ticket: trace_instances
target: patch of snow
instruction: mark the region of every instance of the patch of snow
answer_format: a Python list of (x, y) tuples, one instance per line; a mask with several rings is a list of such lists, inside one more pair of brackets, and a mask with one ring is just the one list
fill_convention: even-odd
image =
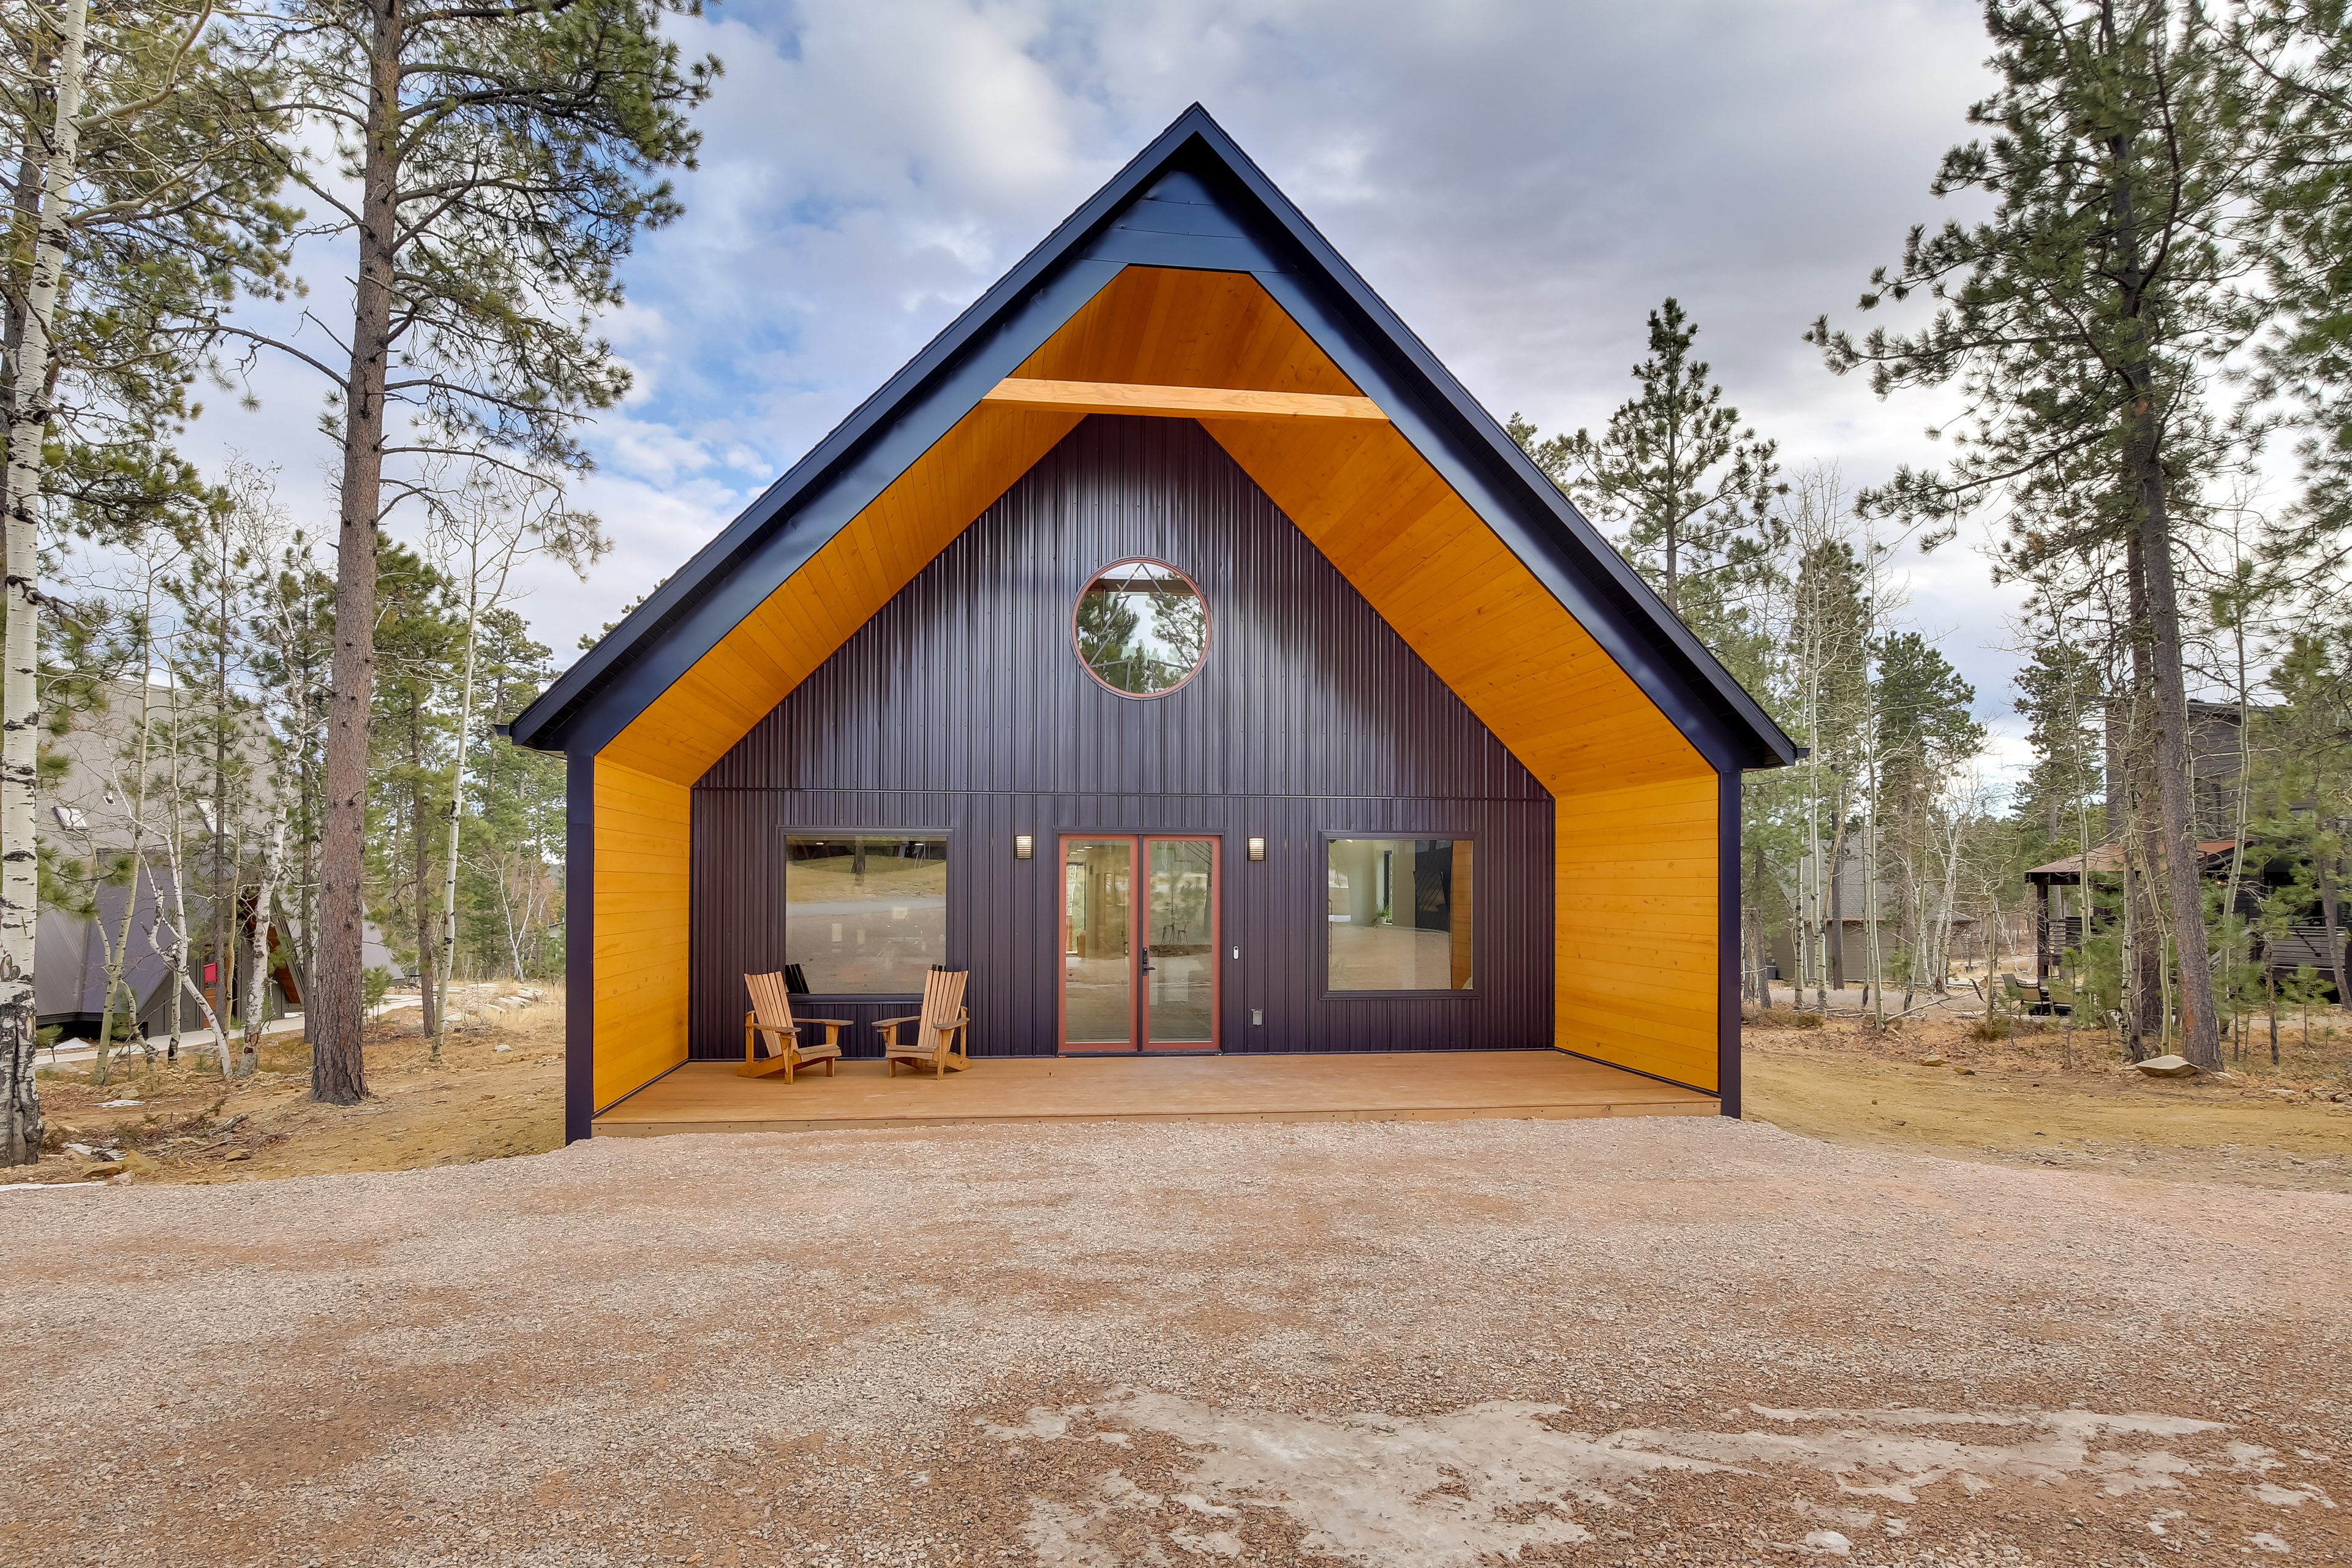
[[(1665, 1430), (1618, 1432), (1612, 1440), (1732, 1465), (1798, 1466), (1825, 1471), (1849, 1495), (1873, 1495), (1906, 1504), (1917, 1501), (1916, 1489), (1949, 1479), (1974, 1495), (2001, 1479), (2052, 1483), (2075, 1475), (2094, 1480), (2109, 1495), (2177, 1488), (2176, 1475), (2196, 1473), (2196, 1467), (2160, 1448), (2133, 1452), (2091, 1446), (2095, 1438), (2183, 1436), (2224, 1429), (2221, 1423), (2145, 1414), (2107, 1415), (2079, 1409), (2055, 1411), (2002, 1408), (1964, 1413), (1914, 1409), (1868, 1410), (1822, 1409), (1782, 1410), (1754, 1406), (1757, 1414), (1790, 1426), (1830, 1425), (1832, 1430), (1725, 1434)], [(2031, 1434), (2014, 1445), (1965, 1443), (1948, 1438), (1898, 1436), (1925, 1426), (2024, 1426)]]
[[(2000, 1407), (1969, 1410), (1748, 1407), (1770, 1430), (1714, 1431), (1660, 1428), (1587, 1432), (1565, 1427), (1566, 1406), (1502, 1400), (1415, 1418), (1370, 1412), (1332, 1418), (1214, 1406), (1161, 1393), (1122, 1390), (1103, 1403), (1031, 1411), (1023, 1426), (984, 1427), (999, 1440), (1093, 1441), (1139, 1431), (1176, 1439), (1192, 1456), (1164, 1502), (1114, 1471), (1085, 1506), (1034, 1499), (1028, 1533), (1044, 1561), (1086, 1565), (1112, 1550), (1107, 1527), (1115, 1512), (1130, 1533), (1149, 1512), (1238, 1520), (1245, 1508), (1279, 1510), (1302, 1529), (1302, 1549), (1375, 1568), (1468, 1568), (1537, 1548), (1593, 1540), (1579, 1515), (1620, 1508), (1643, 1512), (1654, 1486), (1674, 1475), (1807, 1473), (1828, 1479), (1841, 1494), (1914, 1503), (1921, 1489), (1948, 1481), (1972, 1497), (2000, 1484), (2090, 1482), (2111, 1495), (2175, 1489), (2200, 1467), (2160, 1443), (2228, 1430), (2225, 1424), (2168, 1415)], [(1870, 1508), (1821, 1505), (1799, 1496), (1789, 1506), (1814, 1528), (1788, 1549), (1843, 1557), (1882, 1517)], [(1150, 1522), (1155, 1542), (1222, 1556), (1243, 1550), (1238, 1529), (1205, 1534), (1181, 1518)], [(2254, 1495), (2284, 1507), (2326, 1495), (2263, 1482)], [(2270, 1450), (2240, 1444), (2227, 1450), (2236, 1468), (2268, 1469)], [(2158, 1509), (2147, 1526), (2158, 1538), (2183, 1511)], [(1907, 1519), (1885, 1518), (1886, 1537), (1906, 1537)]]

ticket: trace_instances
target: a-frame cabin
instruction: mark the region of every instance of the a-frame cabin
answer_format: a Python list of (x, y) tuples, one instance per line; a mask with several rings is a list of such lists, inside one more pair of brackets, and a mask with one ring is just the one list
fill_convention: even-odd
[(905, 1013), (932, 964), (968, 970), (974, 1057), (1116, 1051), (1332, 1052), (1554, 1047), (1738, 1102), (1737, 877), (1740, 771), (1790, 762), (1789, 740), (1203, 110), (1189, 110), (511, 723), (513, 740), (568, 757), (568, 1136), (586, 1136), (595, 1114), (689, 1058), (740, 1058), (745, 973), (795, 967), (806, 1012), (850, 1019), (849, 1055), (875, 1055), (874, 1017)]

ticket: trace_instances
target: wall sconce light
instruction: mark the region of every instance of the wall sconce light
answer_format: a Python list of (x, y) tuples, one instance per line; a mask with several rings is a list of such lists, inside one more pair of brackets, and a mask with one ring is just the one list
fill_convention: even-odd
[(1014, 859), (1024, 861), (1034, 858), (1034, 839), (1033, 835), (1023, 834), (1014, 836), (1013, 844)]
[(1252, 837), (1247, 839), (1247, 858), (1253, 862), (1263, 862), (1265, 858), (1266, 839), (1262, 837)]

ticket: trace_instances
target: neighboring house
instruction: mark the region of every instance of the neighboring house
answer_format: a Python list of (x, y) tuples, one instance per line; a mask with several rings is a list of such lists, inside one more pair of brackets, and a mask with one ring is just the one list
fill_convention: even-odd
[[(1865, 861), (1855, 834), (1849, 833), (1842, 854), (1834, 904), (1843, 948), (1843, 978), (1848, 987), (1864, 984), (1868, 976), (1869, 929)], [(1875, 888), (1881, 956), (1890, 962), (1903, 941), (1903, 904), (1895, 885), (1882, 878)], [(1790, 921), (1768, 943), (1778, 980), (1792, 983), (1800, 972), (1794, 958), (1799, 904), (1782, 889), (1790, 912)], [(1979, 923), (1975, 916), (1958, 911), (1951, 918), (1948, 949), (1957, 957), (1982, 957), (1970, 945)], [(1822, 919), (1826, 929), (1831, 911), (1825, 908)]]
[[(2242, 771), (2241, 713), (2238, 704), (2192, 700), (2189, 702), (2189, 763), (2197, 828), (2201, 837), (2218, 837), (2236, 831), (2238, 781)], [(2257, 704), (2250, 706), (2246, 712), (2258, 718), (2275, 710)]]
[[(156, 946), (159, 898), (165, 910), (172, 906), (170, 858), (160, 850), (163, 816), (152, 800), (139, 841), (144, 863), (132, 887), (99, 884), (88, 889), (97, 908), (96, 921), (56, 907), (41, 910), (36, 930), (37, 1024), (71, 1035), (94, 1034), (104, 1011), (108, 952), (122, 936), (125, 902), (134, 899), (123, 980), (135, 1000), (140, 1026), (152, 1036), (168, 1017), (170, 961)], [(36, 838), (60, 857), (91, 865), (131, 848), (135, 750), (142, 699), (159, 730), (168, 689), (119, 680), (107, 685), (105, 704), (79, 713), (66, 735), (45, 738), (45, 750), (67, 763), (63, 772), (46, 781), (36, 806)], [(209, 870), (211, 804), (190, 795), (184, 832), (184, 911), (191, 929), (189, 977), (208, 989), (215, 973)], [(299, 1008), (306, 984), (298, 962), (277, 966), (263, 984), (265, 1017), (277, 1017)], [(252, 789), (266, 803), (278, 784), (265, 738), (247, 732), (238, 741)], [(249, 891), (227, 982), (239, 1003), (254, 920)], [(290, 900), (280, 899), (274, 912), (277, 950), (290, 956), (299, 946)], [(372, 926), (364, 942), (364, 963), (405, 973)], [(202, 1010), (193, 995), (183, 994), (182, 1027), (202, 1028)], [(163, 765), (160, 754), (150, 754), (150, 775)]]
[(852, 1054), (875, 1054), (874, 1019), (908, 1011), (930, 964), (967, 970), (975, 1055), (1560, 1049), (1738, 1102), (1738, 855), (1740, 771), (1790, 763), (1793, 745), (1530, 460), (1202, 109), (1183, 116), (512, 722), (512, 739), (569, 758), (567, 1135), (589, 1135), (598, 1112), (692, 1058), (709, 1063), (712, 1093), (772, 1094), (718, 1065), (743, 1052), (744, 974), (801, 967), (812, 1011), (846, 1019)]
[[(2305, 965), (2331, 978), (2341, 950), (2347, 975), (2352, 975), (2352, 902), (2339, 908), (2336, 941), (2332, 945), (2315, 893), (2301, 919), (2265, 934), (2260, 926), (2265, 895), (2293, 885), (2297, 873), (2309, 874), (2309, 858), (2292, 849), (2284, 852), (2249, 839), (2244, 858), (2236, 857), (2237, 839), (2208, 839), (2200, 842), (2200, 877), (2208, 883), (2228, 888), (2234, 861), (2238, 876), (2233, 907), (2249, 932), (2247, 956), (2268, 969), (2277, 983), (2292, 982)], [(2068, 970), (2088, 931), (2093, 935), (2114, 931), (2122, 921), (2118, 899), (2125, 867), (2123, 847), (2110, 843), (2023, 872), (2037, 895), (2036, 973), (2040, 979)], [(2086, 868), (2094, 884), (2087, 892), (2082, 888)]]

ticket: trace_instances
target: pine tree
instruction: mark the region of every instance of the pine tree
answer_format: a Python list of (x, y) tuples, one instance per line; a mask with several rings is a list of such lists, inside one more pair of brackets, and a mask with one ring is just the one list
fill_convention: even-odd
[(2241, 0), (2231, 7), (2228, 43), (2235, 57), (2252, 68), (2224, 79), (2235, 91), (2232, 111), (2264, 132), (2261, 160), (2247, 188), (2267, 222), (2263, 249), (2267, 293), (2277, 316), (2263, 345), (2263, 378), (2257, 394), (2275, 399), (2301, 429), (2304, 496), (2282, 544), (2341, 563), (2352, 521), (2352, 4), (2345, 0)]
[(2344, 971), (2344, 876), (2346, 849), (2352, 841), (2352, 631), (2296, 635), (2270, 678), (2284, 702), (2265, 719), (2264, 729), (2279, 757), (2271, 773), (2271, 837), (2294, 850), (2318, 907), (2331, 958), (2329, 973), (2341, 1005), (2352, 1005), (2352, 988)]
[(2047, 847), (2071, 845), (2074, 838), (2074, 815), (2099, 791), (2103, 739), (2098, 721), (2104, 704), (2098, 665), (2090, 654), (2071, 643), (2052, 638), (2039, 641), (2013, 679), (2018, 691), (2013, 710), (2028, 721), (2028, 740), (2035, 759), (2016, 799), (2020, 815), (2038, 826)]
[(1650, 356), (1632, 369), (1641, 393), (1616, 409), (1599, 437), (1585, 429), (1539, 443), (1514, 414), (1512, 430), (1545, 470), (1595, 521), (1621, 529), (1620, 549), (1672, 608), (1706, 638), (1707, 624), (1732, 613), (1759, 572), (1767, 570), (1783, 537), (1771, 507), (1780, 493), (1775, 445), (1739, 426), (1738, 409), (1725, 402), (1722, 386), (1709, 382), (1710, 365), (1690, 356), (1698, 328), (1670, 297), (1647, 319)]
[(484, 616), (480, 634), (481, 698), (475, 744), (481, 758), (470, 791), (463, 853), (469, 960), (483, 971), (508, 970), (518, 979), (562, 973), (562, 954), (555, 939), (562, 916), (558, 894), (564, 844), (565, 773), (562, 757), (517, 747), (494, 731), (537, 696), (554, 677), (550, 649), (534, 639), (520, 614), (501, 607)]
[(321, 858), (320, 931), (311, 1022), (313, 1097), (339, 1104), (363, 1098), (362, 947), (379, 531), (394, 504), (429, 484), (429, 468), (405, 471), (402, 462), (484, 458), (549, 477), (587, 468), (577, 422), (621, 397), (629, 374), (587, 319), (622, 298), (615, 269), (639, 230), (668, 222), (683, 210), (659, 172), (692, 163), (698, 141), (685, 115), (708, 96), (717, 60), (687, 65), (657, 31), (664, 13), (698, 10), (695, 0), (492, 0), (492, 4), (290, 0), (247, 26), (254, 58), (288, 84), (292, 103), (332, 132), (333, 160), (289, 162), (286, 174), (326, 210), (356, 249), (349, 331), (339, 359), (322, 358), (304, 344), (251, 331), (244, 335), (324, 374), (341, 458), (336, 651), (327, 748), (327, 822)]
[(1990, 136), (1949, 151), (1931, 187), (1937, 195), (1980, 191), (1994, 203), (1986, 221), (1913, 229), (1899, 267), (1874, 272), (1863, 309), (1925, 291), (1938, 303), (1934, 321), (1913, 334), (1877, 329), (1860, 341), (1820, 320), (1807, 335), (1839, 374), (1867, 368), (1874, 392), (1958, 383), (1966, 406), (1964, 445), (1940, 470), (1903, 469), (1868, 500), (1883, 511), (1933, 521), (1946, 534), (1978, 504), (2003, 499), (2016, 522), (2003, 547), (2002, 570), (2031, 575), (2052, 559), (2120, 546), (2133, 588), (2132, 647), (2148, 702), (2139, 733), (2168, 897), (2161, 912), (2179, 970), (2184, 1053), (2200, 1068), (2221, 1065), (2188, 767), (2187, 700), (2178, 574), (2181, 528), (2195, 525), (2200, 485), (2221, 471), (2231, 451), (2204, 412), (2206, 384), (2255, 326), (2241, 289), (2251, 253), (2232, 229), (2249, 150), (2228, 110), (2230, 67), (2198, 15), (2169, 0), (1991, 0), (1984, 11), (2001, 86), (1969, 113)]
[(1936, 908), (1927, 867), (1941, 798), (1966, 763), (1982, 749), (1987, 730), (1970, 714), (1976, 693), (1942, 654), (1916, 631), (1881, 636), (1871, 648), (1876, 673), (1874, 706), (1878, 752), (1880, 811), (1894, 826), (1894, 860), (1912, 959), (1906, 973), (1913, 984), (1924, 979), (1941, 989), (1942, 973), (1923, 971), (1922, 963), (1940, 955)]
[(390, 541), (380, 544), (376, 636), (379, 675), (373, 695), (370, 832), (373, 915), (394, 952), (414, 959), (422, 983), (423, 1023), (427, 1037), (438, 1037), (440, 943), (437, 939), (442, 825), (446, 821), (449, 777), (446, 753), (451, 727), (444, 710), (464, 628), (447, 578), (410, 549)]
[[(1806, 501), (1796, 526), (1801, 550), (1795, 583), (1790, 647), (1803, 687), (1791, 710), (1802, 716), (1796, 732), (1807, 736), (1815, 793), (1810, 842), (1819, 858), (1817, 875), (1825, 984), (1843, 990), (1848, 974), (1843, 924), (1851, 912), (1844, 907), (1849, 838), (1863, 793), (1875, 777), (1864, 750), (1869, 742), (1871, 616), (1865, 600), (1864, 566), (1850, 540), (1839, 534), (1834, 476), (1814, 475), (1800, 479), (1799, 493)], [(1863, 874), (1874, 881), (1877, 870), (1866, 847)], [(1822, 805), (1830, 807), (1825, 842), (1818, 824)]]

